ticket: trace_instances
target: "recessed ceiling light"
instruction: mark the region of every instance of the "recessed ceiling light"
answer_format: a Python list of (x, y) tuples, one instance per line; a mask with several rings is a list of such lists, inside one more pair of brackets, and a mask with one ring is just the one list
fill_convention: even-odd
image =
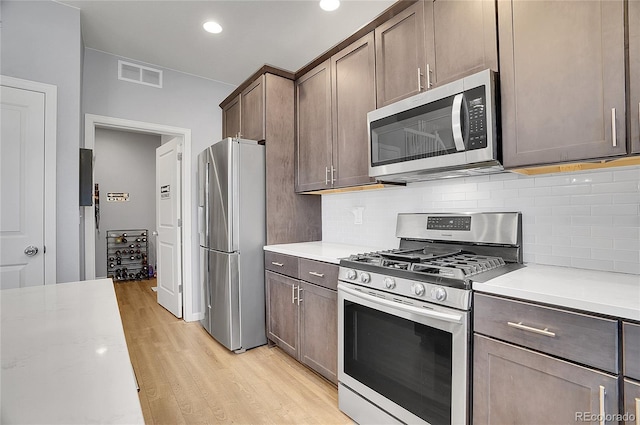
[(320, 0), (320, 6), (323, 10), (328, 11), (333, 11), (337, 9), (340, 5), (340, 1), (338, 0)]
[(213, 21), (208, 21), (203, 24), (203, 27), (207, 32), (216, 34), (221, 32), (222, 31), (222, 27), (217, 23)]

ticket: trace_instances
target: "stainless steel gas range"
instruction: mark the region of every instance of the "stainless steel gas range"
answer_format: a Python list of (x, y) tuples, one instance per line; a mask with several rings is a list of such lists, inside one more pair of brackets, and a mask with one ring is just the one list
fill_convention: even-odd
[(471, 286), (474, 281), (484, 281), (522, 267), (521, 213), (436, 213), (398, 214), (396, 234), (400, 239), (400, 248), (387, 251), (356, 254), (340, 261), (338, 291), (339, 311), (338, 345), (339, 408), (357, 422), (364, 424), (382, 423), (469, 424), (470, 349), (471, 337)]

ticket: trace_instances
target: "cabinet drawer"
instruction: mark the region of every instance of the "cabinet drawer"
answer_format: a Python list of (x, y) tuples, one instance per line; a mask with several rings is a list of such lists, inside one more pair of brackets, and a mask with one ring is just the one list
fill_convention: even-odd
[[(624, 408), (623, 413), (627, 414), (624, 424), (627, 425), (633, 425), (637, 424), (637, 418), (640, 418), (640, 382), (633, 381), (628, 379), (624, 379)], [(636, 420), (631, 420), (633, 416)]]
[(334, 264), (305, 259), (299, 259), (299, 279), (304, 280), (329, 289), (337, 290), (338, 273), (339, 267)]
[(265, 251), (265, 269), (273, 271), (290, 277), (297, 278), (298, 276), (298, 257)]
[(479, 333), (517, 344), (614, 373), (618, 373), (618, 324), (616, 320), (605, 319), (578, 313), (480, 294), (474, 294), (474, 331)]
[(624, 322), (623, 325), (623, 359), (624, 375), (640, 381), (640, 325)]

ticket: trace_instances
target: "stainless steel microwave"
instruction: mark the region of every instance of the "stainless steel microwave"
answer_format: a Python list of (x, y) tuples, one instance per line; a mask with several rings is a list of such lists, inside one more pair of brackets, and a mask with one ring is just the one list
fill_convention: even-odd
[(472, 175), (498, 172), (503, 170), (499, 157), (496, 94), (496, 72), (485, 70), (448, 84), (427, 91), (367, 113), (369, 136), (369, 175), (381, 181), (396, 182), (408, 182), (463, 175)]

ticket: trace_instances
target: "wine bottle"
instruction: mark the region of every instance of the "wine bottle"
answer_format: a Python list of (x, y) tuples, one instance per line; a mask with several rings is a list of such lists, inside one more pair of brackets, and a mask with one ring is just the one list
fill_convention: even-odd
[(116, 259), (116, 263), (117, 265), (121, 265), (121, 257), (119, 257)]

